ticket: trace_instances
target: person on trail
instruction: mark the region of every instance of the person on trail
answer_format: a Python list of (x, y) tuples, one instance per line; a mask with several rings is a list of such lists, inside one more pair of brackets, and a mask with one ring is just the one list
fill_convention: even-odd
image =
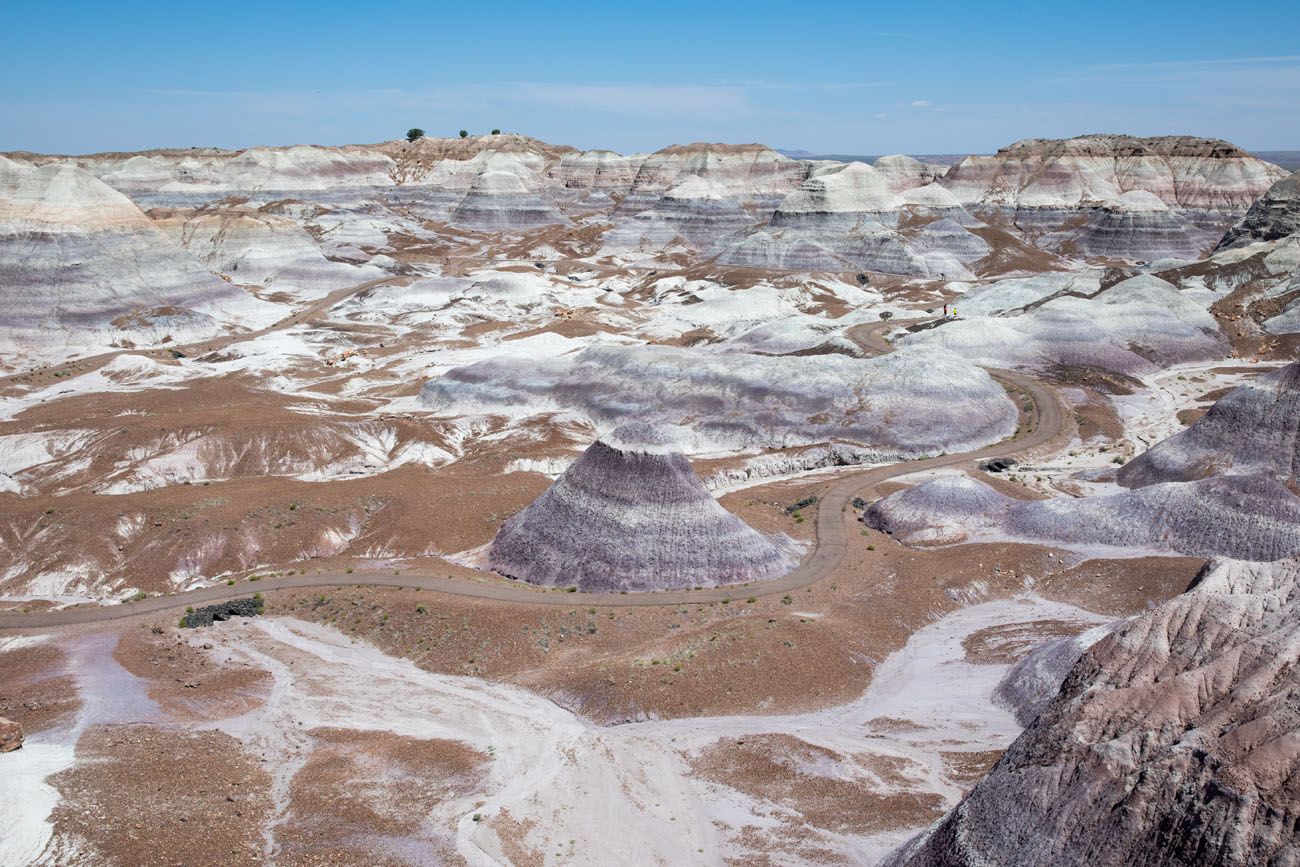
[(948, 305), (946, 302), (943, 307), (943, 313), (944, 317), (948, 317)]

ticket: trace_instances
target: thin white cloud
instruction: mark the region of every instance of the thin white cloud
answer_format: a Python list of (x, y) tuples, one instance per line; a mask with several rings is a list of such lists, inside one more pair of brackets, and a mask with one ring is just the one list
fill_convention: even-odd
[(694, 115), (714, 117), (734, 117), (749, 113), (752, 106), (745, 88), (732, 85), (620, 85), (520, 82), (505, 86), (501, 95), (514, 100), (615, 114), (646, 116), (671, 116)]
[(1038, 80), (1035, 84), (1052, 86), (1062, 84), (1155, 84), (1189, 82), (1208, 82), (1212, 84), (1230, 84), (1242, 81), (1257, 81), (1267, 86), (1272, 82), (1271, 89), (1293, 82), (1300, 69), (1300, 54), (1270, 56), (1225, 58), (1179, 61), (1158, 61), (1085, 66), (1064, 71), (1062, 75)]
[(1229, 58), (1219, 58), (1173, 61), (1157, 61), (1095, 65), (1083, 68), (1095, 70), (1160, 69), (1193, 68), (1210, 66), (1287, 64), (1300, 62), (1300, 55), (1275, 55), (1264, 56)]
[(842, 81), (804, 82), (776, 82), (764, 80), (738, 80), (736, 81), (713, 82), (717, 84), (725, 84), (739, 86), (760, 91), (797, 92), (833, 92), (873, 89), (897, 86), (896, 82), (883, 80), (877, 81), (858, 81), (846, 82)]
[(911, 106), (914, 108), (928, 108), (932, 107), (932, 101), (920, 99), (911, 101)]

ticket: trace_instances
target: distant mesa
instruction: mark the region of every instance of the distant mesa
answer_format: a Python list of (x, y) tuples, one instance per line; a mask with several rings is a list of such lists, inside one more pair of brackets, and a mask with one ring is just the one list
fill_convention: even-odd
[(1173, 135), (1146, 137), (1108, 133), (1093, 133), (1066, 139), (1046, 139), (1032, 138), (1021, 140), (999, 149), (998, 154), (1049, 156), (1114, 157), (1199, 157), (1221, 159), (1251, 157), (1249, 153), (1234, 144), (1220, 139), (1183, 135)]
[(710, 495), (672, 438), (661, 428), (643, 422), (628, 422), (592, 445), (544, 494), (504, 524), (488, 549), (488, 567), (506, 576), (545, 586), (574, 586), (586, 592), (677, 590), (699, 586), (714, 586), (774, 578), (793, 569), (799, 563), (799, 546), (785, 535), (764, 536), (727, 511)]
[(1196, 258), (1217, 244), (1223, 232), (1286, 172), (1226, 141), (1190, 136), (1139, 137), (1097, 133), (1068, 139), (1027, 139), (1002, 148), (994, 156), (969, 156), (945, 173), (940, 182), (966, 207), (982, 219), (1000, 224), (1009, 218), (1042, 249), (1073, 257), (1106, 257), (1154, 261), (1165, 257)]

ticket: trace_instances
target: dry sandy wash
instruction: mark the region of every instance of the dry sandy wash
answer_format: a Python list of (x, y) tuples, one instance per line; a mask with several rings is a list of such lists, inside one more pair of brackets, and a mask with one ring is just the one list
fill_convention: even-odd
[[(891, 155), (868, 164), (791, 159), (761, 145), (692, 144), (644, 154), (589, 153), (509, 134), (350, 146), (0, 157), (0, 865), (409, 864), (1296, 865), (1300, 791), (1296, 605), (1300, 572), (1300, 189), (1294, 177), (1222, 140), (1104, 135), (1025, 141), (947, 167)], [(204, 626), (206, 606), (239, 601), (245, 614)]]

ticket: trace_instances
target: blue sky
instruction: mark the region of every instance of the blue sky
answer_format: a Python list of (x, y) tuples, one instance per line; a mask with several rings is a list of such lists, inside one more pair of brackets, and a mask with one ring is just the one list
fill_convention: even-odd
[(1179, 2), (997, 3), (808, 2), (773, 5), (734, 2), (456, 3), (228, 2), (7, 4), (0, 62), (0, 149), (75, 153), (171, 146), (365, 142), (397, 137), (413, 125), (436, 135), (498, 127), (576, 146), (634, 151), (693, 141), (752, 141), (822, 153), (983, 153), (1020, 138), (1111, 131), (1152, 134), (1181, 132), (1222, 137), (1252, 149), (1300, 149), (1300, 3), (1201, 0)]

